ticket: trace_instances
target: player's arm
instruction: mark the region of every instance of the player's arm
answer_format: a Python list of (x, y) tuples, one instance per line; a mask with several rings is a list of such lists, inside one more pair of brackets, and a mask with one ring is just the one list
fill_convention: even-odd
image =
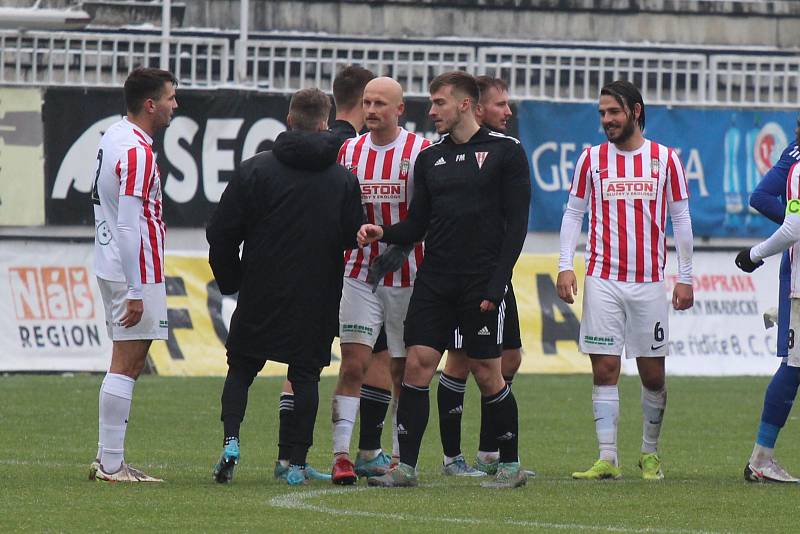
[(497, 266), (491, 275), (484, 299), (497, 307), (503, 299), (507, 285), (512, 276), (514, 266), (522, 250), (527, 233), (531, 196), (530, 167), (524, 150), (521, 144), (515, 143), (506, 153), (501, 178), (503, 210), (506, 218), (506, 229)]
[(227, 295), (235, 293), (240, 289), (242, 275), (239, 248), (244, 239), (245, 234), (246, 212), (245, 196), (241, 176), (241, 169), (234, 174), (227, 186), (206, 228), (206, 237), (209, 244), (209, 264), (222, 294)]
[(789, 173), (786, 192), (787, 204), (783, 223), (769, 238), (751, 248), (740, 251), (735, 260), (737, 266), (745, 272), (752, 272), (763, 264), (764, 259), (784, 251), (800, 240), (800, 163), (795, 163)]
[(750, 206), (777, 224), (782, 224), (784, 219), (785, 207), (780, 197), (784, 196), (789, 171), (795, 161), (790, 153), (795, 145), (790, 145), (783, 153), (778, 161), (766, 174), (751, 194), (749, 202)]
[(559, 273), (556, 286), (559, 297), (564, 301), (571, 304), (578, 292), (577, 281), (574, 271), (574, 256), (581, 229), (582, 223), (588, 204), (591, 193), (592, 185), (590, 165), (589, 148), (582, 152), (575, 166), (571, 188), (566, 208), (562, 217), (560, 236)]
[(673, 227), (673, 236), (678, 258), (678, 281), (673, 290), (672, 304), (675, 310), (685, 310), (691, 307), (693, 303), (692, 263), (693, 249), (693, 236), (689, 206), (689, 197), (688, 186), (683, 165), (675, 151), (670, 149), (668, 153), (667, 170), (667, 203)]
[(120, 322), (126, 328), (136, 325), (141, 319), (143, 312), (142, 289), (142, 275), (139, 261), (141, 250), (140, 218), (143, 210), (143, 194), (145, 183), (152, 175), (154, 162), (152, 154), (141, 146), (128, 148), (117, 165), (120, 183), (117, 222), (118, 245), (120, 258), (128, 290), (126, 298), (126, 310)]
[(390, 244), (411, 245), (422, 240), (427, 230), (431, 214), (431, 202), (425, 172), (427, 158), (421, 156), (416, 159), (414, 174), (414, 191), (406, 219), (395, 224), (378, 226), (379, 225), (366, 224), (362, 226), (358, 233), (358, 244), (362, 246), (380, 240)]

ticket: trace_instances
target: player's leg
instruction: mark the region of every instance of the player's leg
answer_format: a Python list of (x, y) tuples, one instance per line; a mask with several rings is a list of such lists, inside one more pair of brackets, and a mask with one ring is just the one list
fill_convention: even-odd
[(228, 353), (228, 370), (221, 398), (221, 419), (224, 429), (223, 451), (213, 471), (213, 478), (220, 483), (226, 483), (232, 480), (235, 467), (238, 463), (240, 455), (240, 427), (246, 412), (249, 388), (257, 375), (265, 365), (266, 360), (252, 358), (231, 352)]
[(124, 445), (135, 383), (145, 365), (149, 348), (153, 339), (167, 339), (166, 320), (166, 293), (164, 284), (144, 284), (143, 289), (143, 315), (138, 324), (128, 328), (118, 325), (127, 308), (127, 286), (123, 283), (107, 281), (97, 278), (104, 304), (109, 333), (113, 341), (111, 364), (100, 388), (99, 401), (99, 427), (98, 454), (90, 469), (90, 479), (97, 480), (135, 482), (152, 482), (161, 480), (145, 474), (124, 462)]
[(626, 331), (626, 354), (630, 357), (635, 356), (642, 384), (641, 401), (643, 420), (643, 434), (639, 464), (644, 478), (648, 480), (659, 480), (663, 479), (658, 447), (667, 400), (667, 393), (665, 381), (665, 357), (668, 353), (669, 335), (669, 302), (665, 299), (666, 289), (664, 282), (652, 282), (624, 285), (624, 300), (627, 318)]
[(448, 302), (448, 290), (452, 290), (452, 283), (445, 277), (429, 277), (419, 276), (416, 280), (405, 321), (404, 340), (407, 347), (404, 376), (399, 399), (397, 421), (400, 456), (400, 464), (385, 475), (369, 479), (369, 484), (376, 486), (415, 486), (417, 482), (416, 468), (421, 443), (427, 424), (430, 410), (429, 387), (447, 343), (447, 336), (455, 329), (456, 317), (455, 309)]
[(360, 395), (360, 416), (359, 449), (355, 464), (355, 471), (358, 476), (373, 476), (385, 473), (390, 463), (390, 458), (384, 454), (381, 445), (382, 432), (387, 412), (392, 400), (392, 383), (390, 371), (390, 355), (386, 346), (384, 329), (374, 347), (371, 360), (362, 385)]
[(463, 340), (458, 328), (454, 333), (447, 352), (447, 357), (443, 371), (440, 375), (437, 391), (437, 400), (439, 415), (439, 425), (443, 454), (443, 474), (453, 476), (482, 476), (483, 472), (477, 470), (468, 465), (461, 451), (461, 426), (467, 379), (469, 375), (469, 364), (467, 355), (462, 348)]
[(788, 252), (782, 256), (780, 271), (777, 355), (783, 359), (766, 390), (759, 427), (752, 454), (744, 470), (745, 480), (756, 482), (795, 482), (799, 480), (790, 474), (774, 460), (774, 449), (779, 433), (788, 419), (800, 382), (800, 368), (788, 366), (786, 361), (790, 349), (795, 350), (797, 330), (790, 327), (792, 301), (789, 296), (791, 269)]
[[(504, 301), (505, 305), (505, 317), (503, 329), (503, 350), (501, 354), (501, 372), (506, 383), (511, 387), (514, 378), (521, 364), (521, 337), (517, 305), (511, 282), (509, 283)], [(476, 455), (475, 468), (492, 475), (496, 473), (499, 457), (498, 446), (486, 410), (482, 404), (480, 437), (478, 450)]]
[(337, 484), (353, 484), (356, 480), (355, 467), (348, 456), (353, 429), (360, 405), (361, 388), (372, 357), (372, 351), (383, 322), (383, 313), (382, 304), (372, 292), (367, 283), (345, 277), (339, 314), (340, 332), (341, 361), (338, 380), (332, 401), (332, 427), (334, 460), (332, 470), (333, 482)]
[(589, 470), (571, 473), (573, 478), (586, 480), (609, 479), (617, 479), (621, 477), (617, 453), (617, 434), (619, 414), (619, 401), (618, 382), (621, 365), (620, 357), (625, 343), (625, 312), (619, 292), (615, 282), (594, 277), (586, 277), (584, 285), (583, 304), (579, 341), (581, 352), (590, 355), (593, 377), (592, 406), (599, 451), (599, 458)]
[(402, 384), (405, 371), (405, 365), (406, 357), (391, 358), (390, 365), (390, 369), (392, 381), (392, 391), (393, 391), (391, 408), (392, 414), (392, 455), (390, 468), (398, 465), (400, 460), (399, 446), (399, 442), (397, 430), (397, 413), (399, 402), (400, 393), (402, 389)]
[[(308, 479), (313, 478), (327, 479), (327, 477), (317, 477), (315, 471), (308, 470), (307, 453), (313, 442), (313, 435), (319, 402), (319, 396), (318, 387), (321, 368), (308, 364), (289, 364), (287, 378), (292, 384), (294, 392), (294, 423), (291, 434), (292, 449), (290, 455), (290, 467), (286, 477), (287, 483), (291, 485), (305, 484)], [(325, 351), (329, 350), (326, 346)]]
[(284, 380), (279, 400), (279, 432), (278, 455), (273, 474), (276, 479), (284, 478), (288, 472), (291, 449), (290, 434), (293, 422), (294, 406), (294, 393), (291, 384), (288, 380)]

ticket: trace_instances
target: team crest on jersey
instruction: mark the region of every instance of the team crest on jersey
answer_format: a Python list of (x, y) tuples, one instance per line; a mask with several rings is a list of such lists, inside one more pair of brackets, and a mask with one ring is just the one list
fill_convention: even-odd
[(654, 178), (658, 178), (660, 169), (660, 162), (658, 158), (652, 158), (651, 161), (651, 176)]
[(407, 176), (409, 172), (410, 168), (410, 159), (406, 158), (401, 160), (400, 165), (400, 175), (403, 176)]
[(476, 152), (475, 155), (476, 159), (479, 169), (483, 167), (482, 166), (486, 159), (488, 155), (488, 152)]

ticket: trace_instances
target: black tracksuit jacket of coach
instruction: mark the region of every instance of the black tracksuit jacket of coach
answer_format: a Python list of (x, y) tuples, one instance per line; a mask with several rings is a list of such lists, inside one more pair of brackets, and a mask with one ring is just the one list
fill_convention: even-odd
[(384, 228), (383, 242), (408, 244), (425, 239), (425, 254), (418, 277), (427, 273), (490, 276), (484, 298), (498, 305), (502, 300), (514, 266), (522, 249), (527, 232), (531, 189), (529, 164), (524, 150), (518, 140), (481, 127), (467, 143), (458, 144), (448, 135), (419, 154), (414, 167), (414, 191), (407, 218), (401, 222)]
[[(226, 344), (229, 355), (267, 359), (297, 365), (327, 366), (330, 362), (330, 346), (338, 330), (338, 311), (343, 279), (343, 251), (357, 246), (355, 236), (364, 219), (358, 179), (336, 161), (341, 142), (330, 132), (314, 133), (291, 131), (279, 134), (272, 151), (260, 153), (243, 162), (229, 183), (206, 229), (212, 271), (223, 294), (239, 293)], [(239, 245), (244, 244), (240, 261)]]

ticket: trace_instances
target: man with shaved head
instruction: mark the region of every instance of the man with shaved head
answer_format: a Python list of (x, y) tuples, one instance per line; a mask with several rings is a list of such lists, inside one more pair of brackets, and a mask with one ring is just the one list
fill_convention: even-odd
[[(398, 387), (403, 375), (406, 352), (403, 337), (403, 325), (417, 269), (422, 260), (422, 245), (417, 243), (398, 269), (383, 276), (374, 288), (366, 281), (371, 264), (388, 245), (376, 243), (367, 247), (354, 249), (345, 253), (344, 284), (339, 313), (342, 363), (332, 403), (333, 443), (334, 461), (332, 471), (332, 483), (345, 485), (354, 484), (358, 474), (362, 476), (379, 475), (386, 471), (390, 462), (377, 443), (374, 448), (361, 449), (354, 465), (349, 456), (350, 441), (362, 394), (379, 395), (379, 392), (362, 390), (363, 381), (371, 360), (373, 348), (383, 324), (392, 361), (391, 370)], [(344, 142), (339, 154), (339, 163), (351, 170), (358, 178), (361, 186), (361, 196), (367, 219), (371, 224), (394, 224), (405, 219), (413, 187), (413, 170), (418, 153), (429, 144), (427, 140), (400, 127), (398, 121), (404, 110), (403, 91), (399, 83), (389, 77), (379, 77), (369, 81), (364, 90), (362, 104), (368, 132)]]

